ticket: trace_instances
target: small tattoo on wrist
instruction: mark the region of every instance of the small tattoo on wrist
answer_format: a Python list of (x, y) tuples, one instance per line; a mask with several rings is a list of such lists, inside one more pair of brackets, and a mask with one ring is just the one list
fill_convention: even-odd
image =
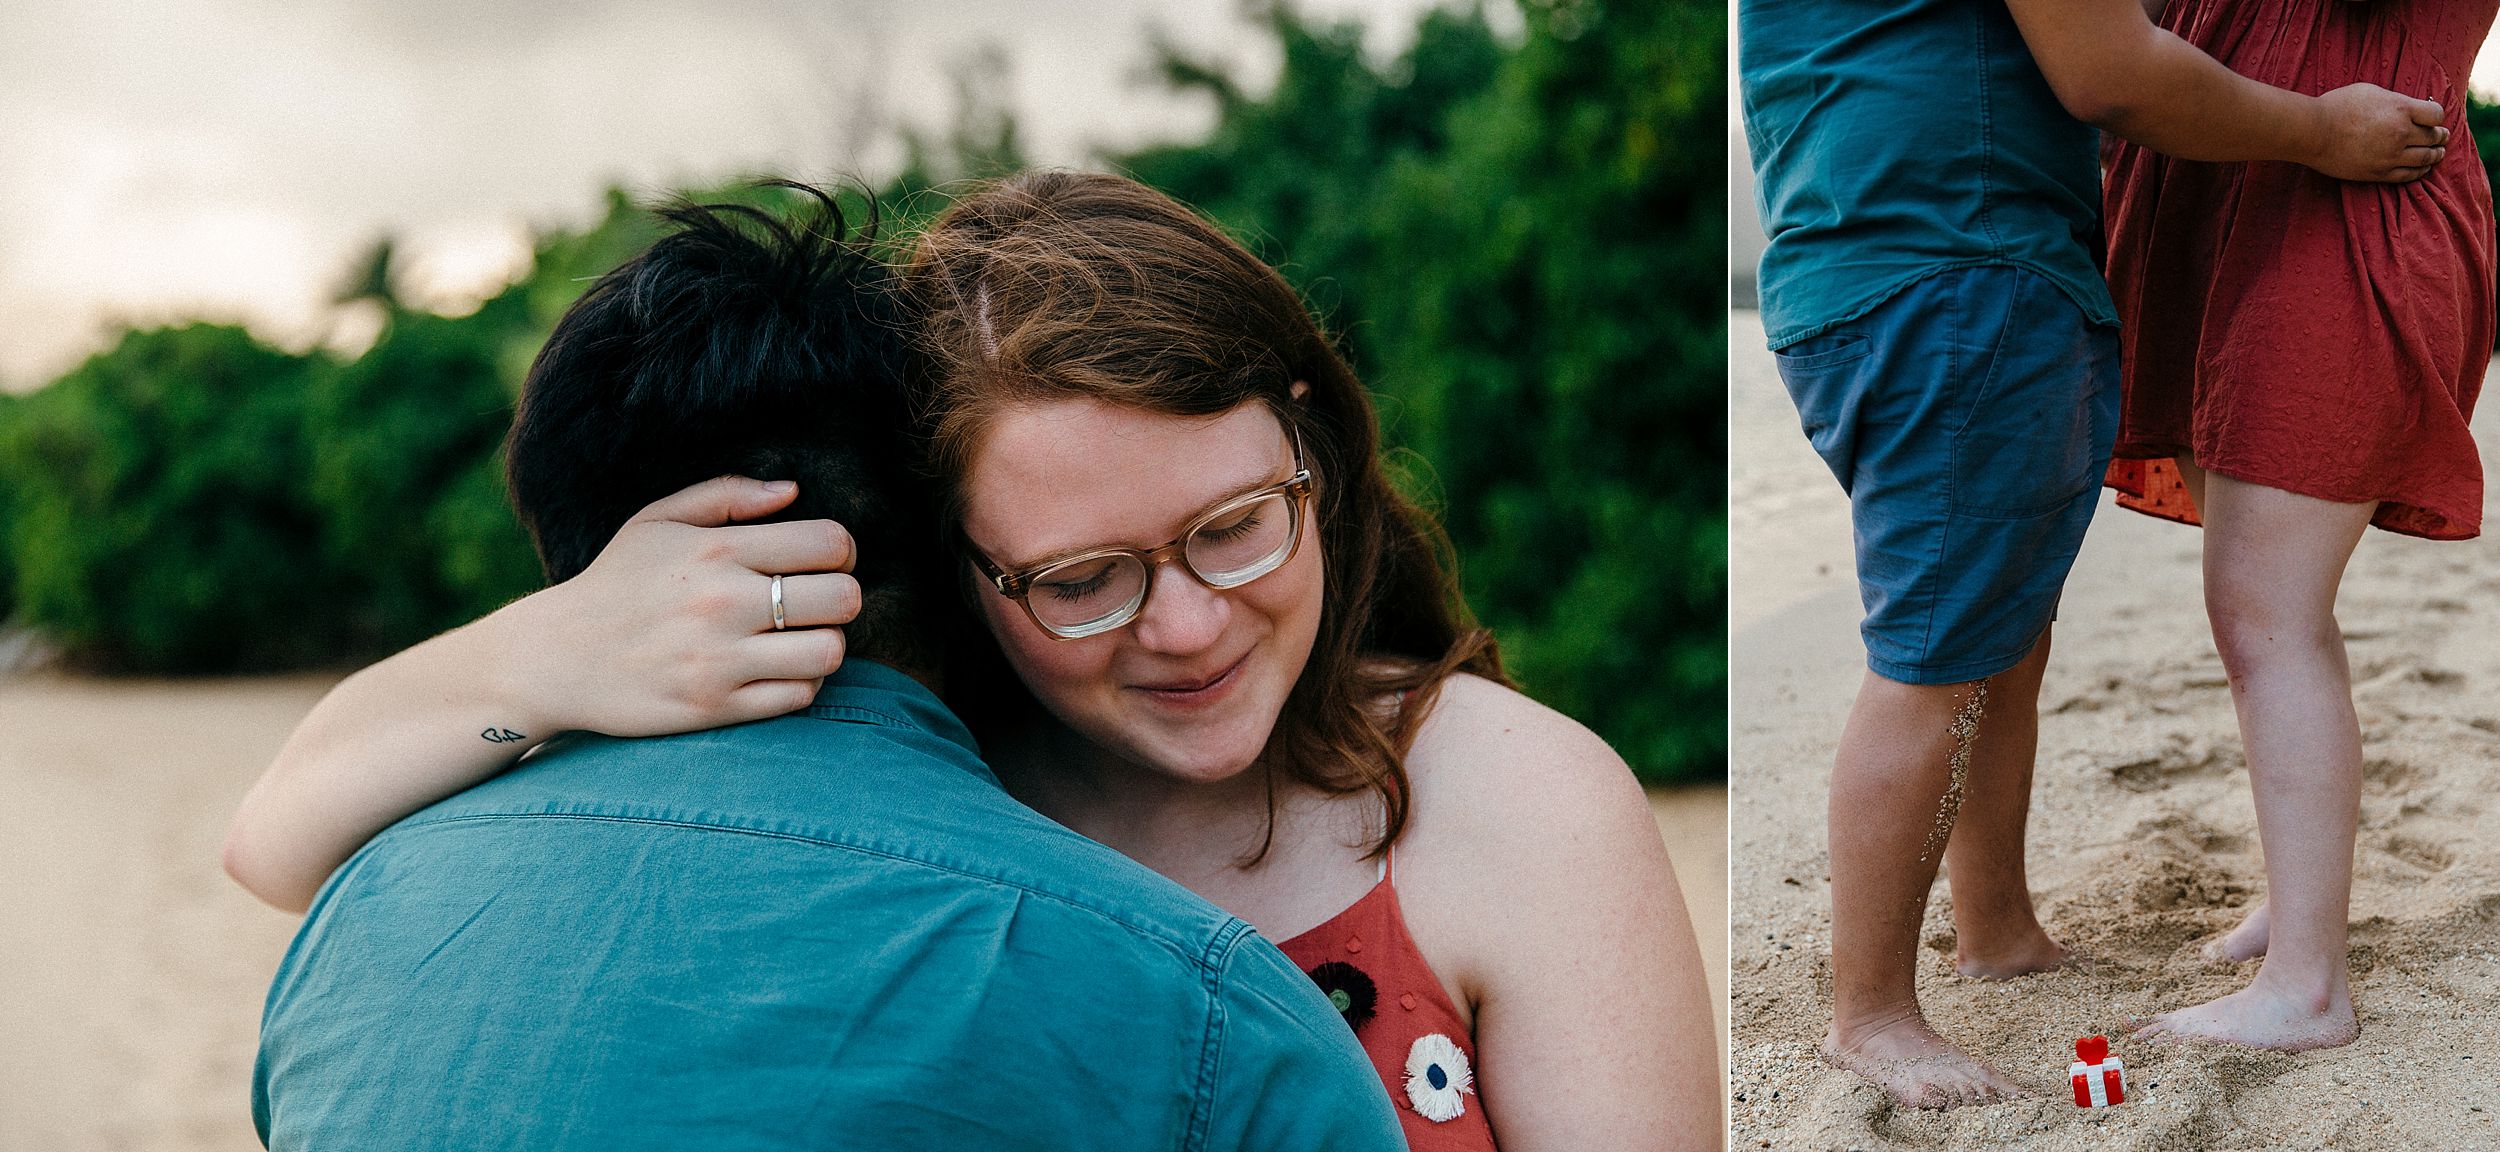
[(499, 743), (505, 743), (514, 742), (526, 739), (525, 735), (506, 729), (490, 727), (481, 732), (482, 738), (490, 742)]

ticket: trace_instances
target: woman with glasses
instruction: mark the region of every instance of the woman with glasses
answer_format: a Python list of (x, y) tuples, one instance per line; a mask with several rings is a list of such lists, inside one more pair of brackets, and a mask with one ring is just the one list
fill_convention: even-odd
[[(1721, 1138), (1716, 1044), (1696, 946), (1660, 837), (1631, 774), (1602, 740), (1509, 686), (1489, 637), (1467, 619), (1437, 526), (1390, 485), (1366, 392), (1279, 275), (1161, 193), (1115, 176), (1033, 172), (973, 192), (918, 238), (903, 276), (928, 364), (923, 433), (971, 612), (944, 690), (1011, 794), (1247, 919), (1314, 977), (1357, 1032), (1417, 1149), (1717, 1148)], [(718, 480), (620, 532), (588, 573), (470, 626), (505, 632), (500, 650), (534, 652), (533, 675), (394, 658), (335, 689), (421, 711), (450, 675), (518, 685), (515, 713), (624, 736), (683, 731), (753, 719), (803, 704), (811, 683), (778, 692), (729, 653), (775, 626), (846, 620), (838, 555), (747, 566), (722, 559), (711, 530), (668, 521), (665, 510), (729, 503), (747, 520), (787, 502), (746, 481)], [(237, 819), (237, 845), (291, 860), (301, 881), (254, 886), (275, 903), (300, 906), (355, 846), (394, 819), (500, 769), (492, 760), (373, 763), (373, 739), (326, 738), (307, 722)], [(530, 601), (560, 595), (564, 611), (531, 610)]]

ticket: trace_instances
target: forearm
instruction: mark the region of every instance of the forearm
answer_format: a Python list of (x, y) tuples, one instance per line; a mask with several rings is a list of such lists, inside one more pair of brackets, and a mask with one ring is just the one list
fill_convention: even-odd
[(2117, 19), (2094, 19), (2090, 5), (2061, 8), (2062, 0), (2013, 4), (2016, 20), (2063, 106), (2080, 119), (2153, 150), (2182, 159), (2206, 161), (2277, 160), (2313, 164), (2325, 149), (2329, 130), (2323, 105), (2315, 98), (2283, 90), (2238, 75), (2208, 55), (2123, 7), (2116, 10)]
[(267, 772), (253, 787), (232, 822), (224, 853), (225, 870), (245, 888), (273, 906), (300, 912), (331, 873), (376, 833), (407, 814), (490, 777), (553, 734), (554, 724), (518, 702), (502, 632), (511, 624), (500, 612), (399, 653), (342, 681), (298, 725)]
[(2325, 149), (2329, 130), (2323, 105), (2316, 99), (2242, 77), (2166, 30), (2149, 29), (2142, 54), (2106, 89), (2111, 95), (2087, 118), (2103, 129), (2155, 151), (2181, 159), (2218, 162), (2271, 160), (2314, 165)]

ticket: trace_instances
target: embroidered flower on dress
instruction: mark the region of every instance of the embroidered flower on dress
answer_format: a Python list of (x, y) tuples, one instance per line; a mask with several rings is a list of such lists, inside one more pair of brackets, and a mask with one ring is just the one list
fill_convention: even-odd
[(1351, 1027), (1357, 1030), (1374, 1016), (1377, 1000), (1376, 986), (1368, 976), (1353, 965), (1337, 961), (1328, 961), (1307, 972), (1310, 978), (1316, 983)]
[(1451, 1040), (1442, 1034), (1429, 1034), (1418, 1039), (1411, 1048), (1406, 1064), (1406, 1091), (1408, 1099), (1418, 1114), (1435, 1123), (1455, 1119), (1464, 1113), (1463, 1094), (1471, 1094), (1473, 1079), (1466, 1054)]

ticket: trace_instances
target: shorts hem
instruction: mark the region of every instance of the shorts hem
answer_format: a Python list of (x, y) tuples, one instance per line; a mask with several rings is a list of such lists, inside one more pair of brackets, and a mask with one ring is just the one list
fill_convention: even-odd
[(1869, 670), (1889, 680), (1914, 686), (1937, 686), (1959, 684), (1985, 679), (2010, 669), (2029, 656), (2038, 641), (2036, 637), (2013, 655), (1942, 665), (1910, 665), (1886, 660), (1870, 652), (1866, 658)]

